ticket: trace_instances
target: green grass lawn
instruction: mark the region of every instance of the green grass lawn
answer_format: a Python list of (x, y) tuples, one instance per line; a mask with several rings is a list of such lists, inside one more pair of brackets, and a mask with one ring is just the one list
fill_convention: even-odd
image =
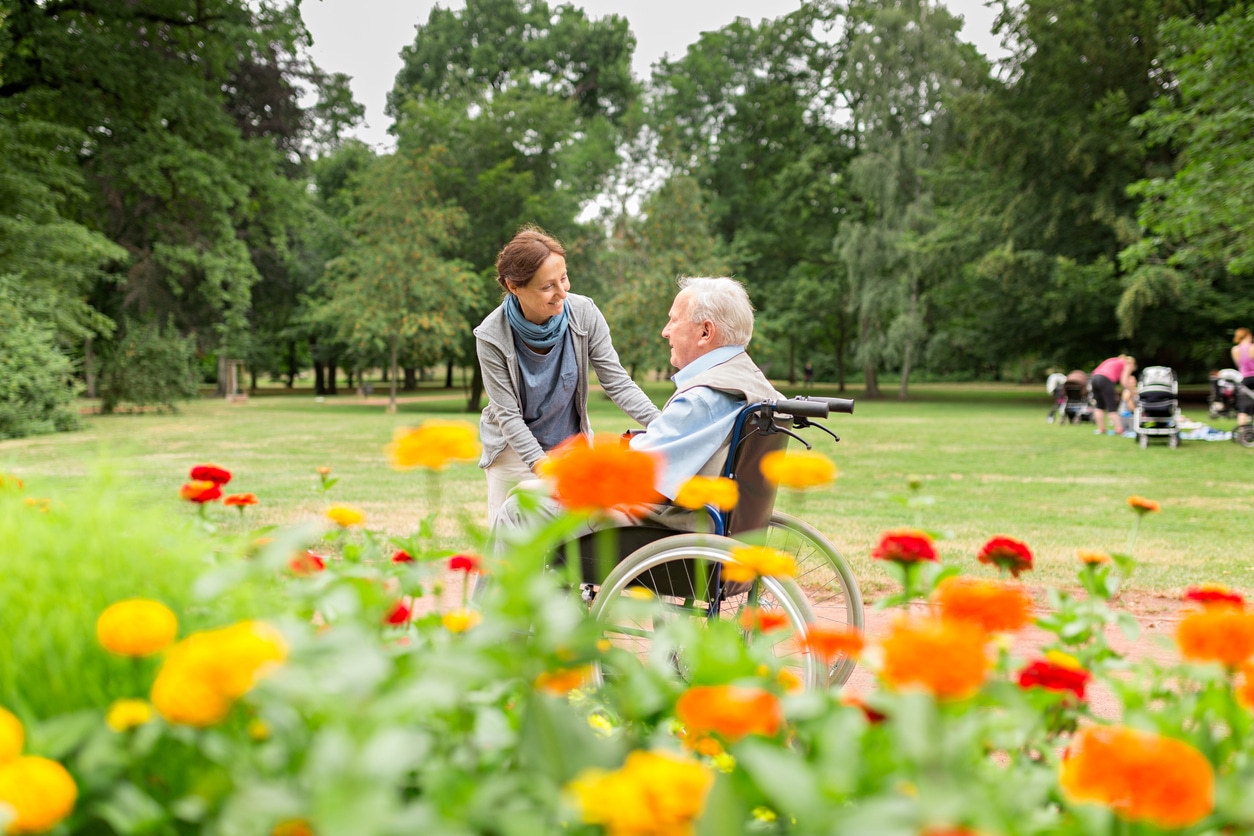
[[(1044, 418), (1049, 402), (1041, 388), (994, 384), (918, 385), (910, 402), (860, 400), (855, 416), (835, 416), (827, 423), (843, 437), (839, 445), (812, 431), (814, 446), (837, 461), (842, 473), (834, 487), (800, 497), (781, 496), (781, 508), (811, 521), (849, 558), (862, 585), (871, 595), (886, 588), (887, 576), (868, 556), (883, 529), (917, 524), (953, 534), (940, 544), (943, 559), (973, 565), (975, 553), (987, 537), (1002, 533), (1028, 542), (1039, 566), (1031, 582), (1069, 584), (1078, 548), (1124, 550), (1132, 516), (1124, 500), (1135, 493), (1161, 501), (1163, 512), (1146, 518), (1135, 550), (1144, 563), (1134, 583), (1137, 591), (1167, 594), (1201, 581), (1223, 582), (1244, 590), (1254, 589), (1248, 521), (1254, 517), (1254, 452), (1230, 443), (1185, 442), (1174, 451), (1161, 442), (1141, 451), (1132, 440), (1094, 436), (1091, 426), (1047, 425)], [(249, 511), (251, 523), (286, 523), (318, 514), (328, 501), (316, 489), (315, 467), (330, 466), (341, 480), (329, 497), (364, 509), (372, 525), (396, 534), (409, 533), (430, 508), (423, 474), (390, 471), (382, 452), (395, 427), (434, 417), (466, 417), (462, 392), (427, 389), (393, 415), (348, 393), (316, 403), (312, 394), (254, 398), (243, 404), (198, 400), (178, 414), (88, 416), (84, 431), (0, 443), (0, 470), (21, 475), (36, 496), (73, 490), (103, 462), (131, 485), (175, 513), (191, 513), (176, 497), (191, 465), (212, 460), (236, 473), (230, 489), (257, 493), (262, 503)], [(483, 521), (486, 485), (477, 466), (460, 464), (447, 470), (441, 479), (443, 508)], [(632, 425), (604, 396), (593, 394), (593, 423), (600, 430), (619, 431)], [(920, 493), (934, 499), (921, 518), (891, 497), (905, 495), (909, 476), (922, 479)], [(459, 514), (446, 513), (437, 534), (451, 546), (459, 541)], [(669, 383), (648, 383), (645, 388), (661, 403), (669, 392)], [(236, 515), (218, 507), (214, 513), (225, 521)], [(1185, 412), (1203, 418), (1203, 407)], [(814, 394), (837, 394), (820, 386)]]

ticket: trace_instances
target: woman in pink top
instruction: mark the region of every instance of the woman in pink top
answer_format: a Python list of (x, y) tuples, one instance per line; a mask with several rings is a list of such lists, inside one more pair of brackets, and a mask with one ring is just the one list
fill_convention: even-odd
[[(1234, 365), (1243, 378), (1243, 385), (1248, 389), (1254, 389), (1254, 336), (1249, 328), (1238, 328), (1234, 335), (1234, 346), (1231, 351)], [(1254, 400), (1246, 396), (1238, 389), (1237, 399), (1238, 419), (1238, 426), (1242, 426), (1251, 422), (1254, 411)]]
[(1122, 435), (1124, 430), (1118, 411), (1119, 400), (1115, 388), (1116, 383), (1127, 389), (1135, 388), (1135, 379), (1132, 374), (1136, 369), (1136, 360), (1126, 354), (1104, 360), (1094, 371), (1090, 381), (1095, 403), (1094, 416), (1098, 434), (1105, 434), (1105, 420), (1107, 412), (1111, 413), (1111, 419), (1116, 433)]

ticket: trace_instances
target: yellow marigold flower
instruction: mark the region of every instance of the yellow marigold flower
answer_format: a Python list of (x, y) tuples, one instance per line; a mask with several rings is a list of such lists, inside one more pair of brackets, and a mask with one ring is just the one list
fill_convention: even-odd
[(720, 510), (727, 511), (735, 507), (739, 498), (738, 484), (733, 480), (723, 477), (710, 477), (694, 476), (682, 485), (675, 499), (675, 504), (692, 510), (700, 510), (709, 504)]
[(29, 506), (34, 508), (40, 512), (45, 513), (51, 509), (51, 499), (47, 498), (42, 498), (28, 497), (24, 499), (24, 503)]
[(269, 727), (264, 721), (259, 718), (252, 718), (247, 725), (246, 731), (250, 739), (258, 742), (263, 741), (269, 738), (271, 733)]
[(759, 576), (792, 577), (796, 575), (797, 567), (794, 556), (783, 551), (763, 546), (739, 546), (731, 549), (730, 554), (735, 562), (723, 564), (723, 579), (732, 582), (748, 582)]
[(1045, 659), (1056, 666), (1073, 670), (1084, 670), (1083, 665), (1075, 656), (1058, 650), (1049, 650), (1043, 654)]
[(117, 655), (139, 657), (155, 654), (170, 645), (177, 636), (177, 617), (167, 606), (159, 602), (145, 599), (133, 599), (114, 603), (105, 609), (98, 618), (96, 628), (98, 640), (105, 649)]
[(342, 505), (334, 505), (327, 509), (325, 516), (337, 525), (343, 528), (361, 524), (365, 519), (365, 514), (358, 509), (350, 506)]
[(1183, 618), (1177, 627), (1177, 642), (1185, 659), (1202, 662), (1219, 662), (1232, 669), (1254, 656), (1254, 614), (1236, 607), (1218, 607), (1210, 606), (1190, 613)]
[(989, 633), (1004, 632), (1016, 632), (1026, 626), (1030, 620), (1031, 599), (1021, 587), (977, 578), (957, 576), (947, 578), (939, 584), (932, 597), (933, 602), (938, 605), (941, 618), (963, 620), (977, 624)]
[(805, 489), (830, 484), (836, 477), (838, 472), (834, 463), (822, 454), (811, 451), (790, 452), (781, 450), (766, 454), (761, 461), (761, 471), (765, 478), (773, 484), (794, 489)]
[(882, 643), (884, 657), (880, 675), (885, 684), (896, 690), (923, 689), (939, 699), (961, 699), (973, 694), (981, 687), (990, 665), (983, 646), (987, 635), (979, 626), (966, 621), (931, 618), (900, 618), (892, 626), (889, 634)]
[(613, 730), (613, 726), (609, 720), (605, 715), (598, 713), (592, 713), (587, 718), (588, 726), (602, 736), (608, 736), (612, 734)]
[(624, 593), (628, 597), (642, 601), (652, 600), (654, 596), (652, 592), (649, 588), (642, 586), (629, 587)]
[(1160, 506), (1158, 502), (1139, 496), (1130, 496), (1127, 500), (1128, 504), (1133, 511), (1139, 514), (1154, 513), (1160, 511)]
[(793, 692), (801, 690), (803, 686), (803, 681), (795, 672), (787, 668), (782, 668), (777, 675), (777, 680), (781, 687), (787, 692)]
[(106, 714), (105, 722), (108, 727), (116, 732), (121, 733), (151, 721), (154, 713), (153, 708), (147, 701), (139, 699), (120, 699), (113, 702)]
[(288, 648), (278, 631), (263, 622), (245, 621), (223, 628), (196, 633), (171, 648), (154, 683), (151, 696), (153, 704), (168, 722), (201, 727), (212, 725), (222, 720), (229, 711), (234, 700), (251, 689), (257, 680), (286, 658)]
[(566, 786), (580, 807), (584, 822), (603, 826), (608, 836), (681, 836), (692, 833), (693, 824), (702, 812), (714, 778), (709, 768), (693, 760), (659, 752), (633, 751), (619, 770), (587, 769)]
[(588, 680), (591, 672), (588, 666), (573, 668), (561, 668), (554, 671), (545, 671), (536, 677), (533, 684), (536, 689), (554, 695), (563, 696), (585, 684)]
[(736, 761), (734, 756), (727, 752), (723, 751), (712, 757), (711, 761), (714, 767), (721, 773), (728, 774), (734, 772), (736, 765)]
[(385, 448), (393, 468), (403, 470), (421, 467), (433, 470), (443, 470), (450, 462), (472, 460), (479, 456), (480, 448), (475, 428), (466, 423), (458, 421), (428, 420), (416, 428), (399, 428), (395, 431), (393, 441)]
[(454, 633), (462, 633), (476, 626), (483, 619), (478, 611), (465, 609), (458, 609), (445, 613), (442, 617), (441, 622), (448, 631)]
[(1111, 557), (1107, 552), (1099, 550), (1088, 550), (1080, 549), (1077, 553), (1079, 559), (1083, 564), (1095, 566), (1111, 562)]
[(1065, 794), (1073, 801), (1098, 803), (1110, 807), (1119, 818), (1132, 822), (1146, 822), (1164, 830), (1189, 827), (1209, 815), (1214, 807), (1214, 771), (1208, 760), (1197, 750), (1183, 741), (1120, 726), (1083, 728), (1073, 739), (1060, 767), (1060, 784)]
[(307, 821), (300, 819), (295, 819), (282, 822), (275, 826), (271, 832), (271, 836), (314, 836), (314, 831)]
[(14, 715), (0, 706), (0, 763), (6, 762), (15, 759), (21, 754), (24, 744), (24, 728), (20, 720)]
[(76, 784), (67, 770), (58, 762), (41, 757), (25, 756), (0, 764), (0, 803), (12, 807), (15, 817), (9, 822), (5, 834), (34, 834), (49, 831), (72, 812), (78, 793)]

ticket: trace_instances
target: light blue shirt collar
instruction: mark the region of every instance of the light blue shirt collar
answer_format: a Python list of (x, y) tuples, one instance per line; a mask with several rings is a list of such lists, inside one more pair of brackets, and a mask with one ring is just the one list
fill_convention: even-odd
[(744, 346), (734, 345), (729, 345), (716, 348), (699, 357), (672, 375), (672, 379), (677, 389), (683, 388), (689, 380), (719, 364), (727, 361), (746, 350)]

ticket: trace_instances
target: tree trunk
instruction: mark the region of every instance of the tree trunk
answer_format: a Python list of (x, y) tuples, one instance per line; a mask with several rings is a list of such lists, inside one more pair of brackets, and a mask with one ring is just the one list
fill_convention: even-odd
[(793, 336), (789, 338), (789, 369), (788, 378), (790, 385), (795, 386), (797, 381), (796, 374), (796, 338)]
[(395, 413), (397, 410), (397, 402), (396, 398), (397, 390), (397, 385), (398, 363), (397, 357), (398, 353), (397, 340), (393, 339), (391, 343), (390, 352), (389, 398), (388, 413)]
[(325, 379), (325, 369), (322, 361), (314, 358), (313, 362), (315, 378), (314, 377), (315, 389), (315, 394), (320, 396), (326, 394)]
[(481, 411), (481, 398), (483, 389), (482, 370), (477, 362), (474, 367), (470, 393), (467, 402), (467, 412), (477, 413)]
[(333, 356), (327, 363), (327, 387), (329, 395), (338, 395), (337, 380), (337, 358)]
[(389, 367), (385, 367), (382, 371), (382, 378), (381, 382), (389, 382), (391, 378), (391, 371)]
[(417, 391), (417, 371), (415, 367), (411, 366), (403, 368), (404, 378), (404, 384), (403, 389), (407, 392)]
[[(913, 346), (913, 341), (910, 336), (907, 336), (904, 352), (898, 400), (907, 400), (908, 394), (909, 377), (911, 372), (911, 366)], [(912, 282), (910, 300), (910, 319), (912, 323), (917, 321), (918, 297), (918, 285), (917, 280)]]
[(351, 368), (346, 368), (347, 387), (350, 389), (354, 389), (355, 371)]
[(864, 365), (865, 385), (865, 393), (864, 397), (872, 399), (881, 397), (881, 393), (878, 385), (877, 370), (875, 362), (869, 362)]
[(296, 345), (294, 340), (288, 341), (287, 364), (287, 375), (286, 388), (291, 389), (294, 387), (294, 381), (298, 371), (296, 365)]
[(217, 358), (217, 374), (216, 393), (218, 397), (224, 397), (229, 394), (233, 394), (227, 391), (227, 378), (228, 374), (227, 365), (228, 359), (220, 352)]
[(87, 336), (84, 342), (84, 359), (85, 393), (86, 397), (91, 398), (97, 397), (97, 380), (95, 370), (95, 357), (93, 347), (93, 337)]
[(250, 393), (255, 394), (257, 390), (257, 372), (255, 366), (249, 367), (250, 385)]
[(451, 358), (447, 360), (446, 371), (445, 389), (452, 389), (454, 385), (454, 360)]

